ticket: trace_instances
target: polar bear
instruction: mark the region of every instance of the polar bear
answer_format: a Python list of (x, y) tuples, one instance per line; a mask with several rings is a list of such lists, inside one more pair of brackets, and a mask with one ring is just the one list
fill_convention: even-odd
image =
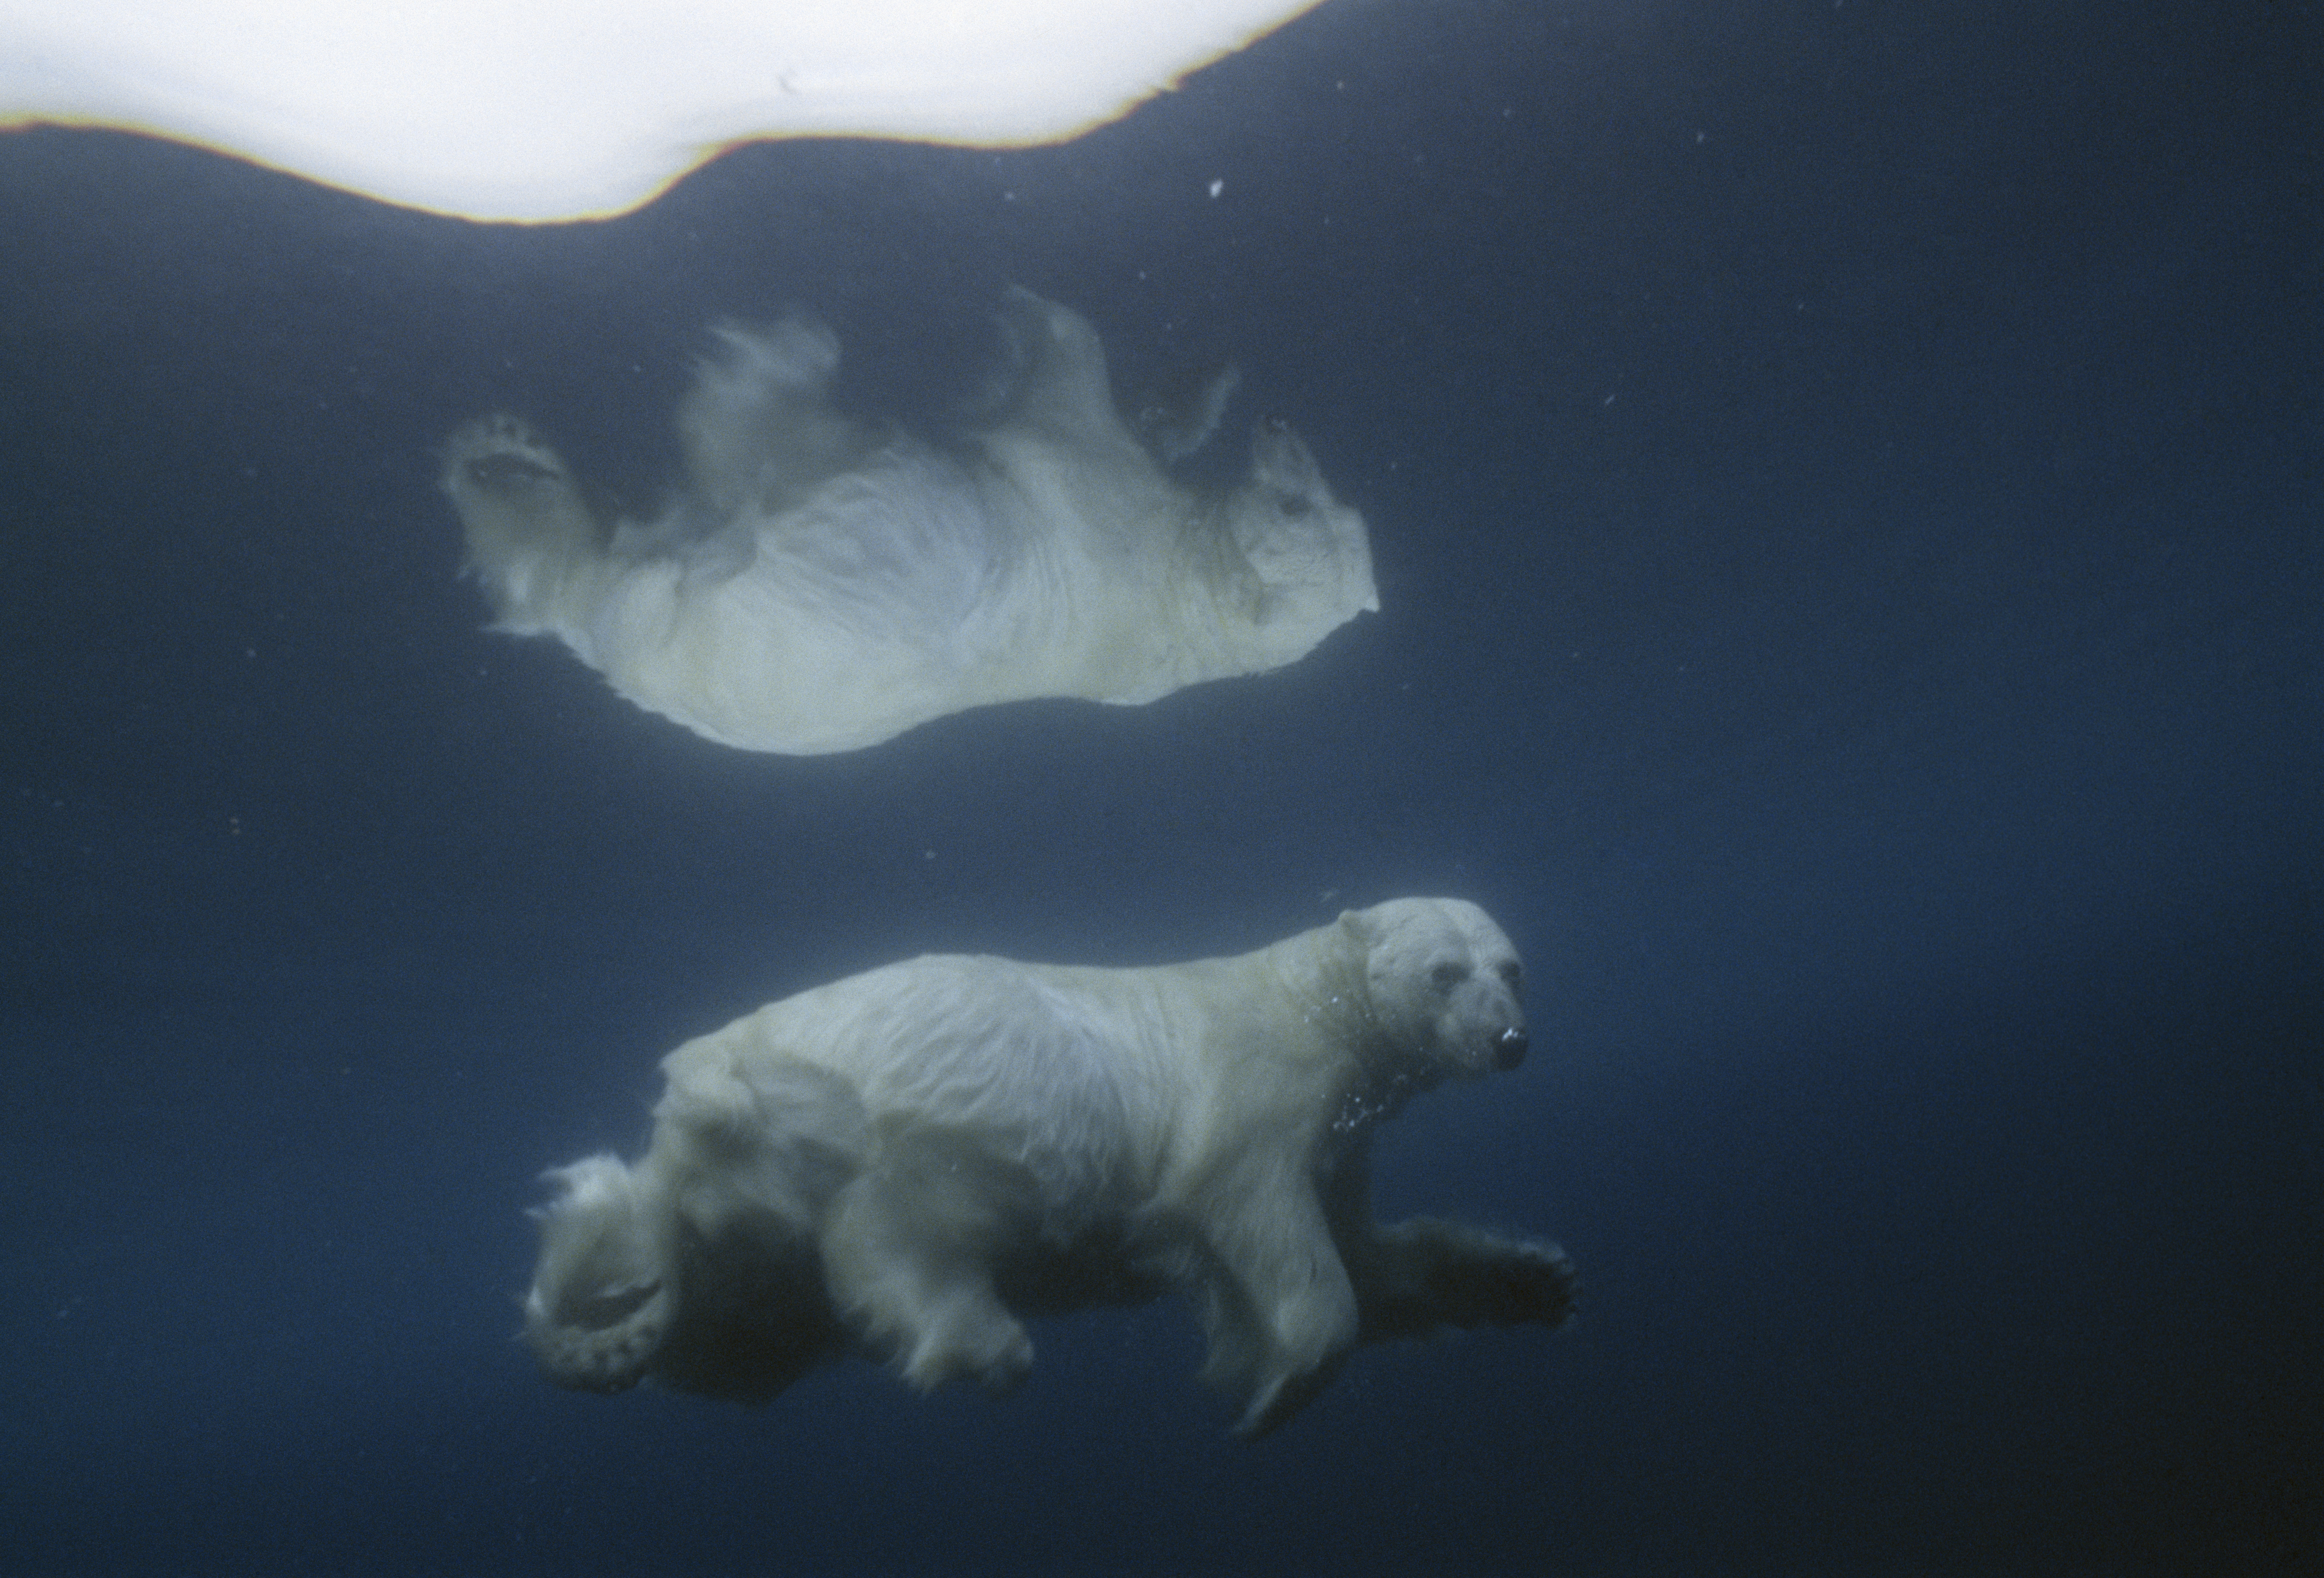
[[(1258, 424), (1249, 480), (1222, 493), (1174, 481), (1116, 412), (1097, 335), (1076, 313), (1017, 289), (1001, 314), (1012, 363), (989, 417), (944, 446), (855, 423), (827, 402), (839, 343), (821, 322), (796, 315), (762, 332), (727, 327), (678, 413), (687, 476), (676, 501), (650, 523), (607, 519), (557, 454), (512, 417), (473, 422), (447, 444), (441, 477), (465, 527), (471, 563), (506, 632), (555, 636), (632, 701), (730, 747), (796, 755), (865, 748), (944, 713), (1033, 696), (1142, 703), (1195, 682), (1270, 670), (1301, 657), (1342, 622), (1378, 606), (1362, 517), (1334, 499), (1305, 445), (1278, 421)], [(1196, 394), (1182, 422), (1140, 420), (1161, 455), (1173, 458), (1206, 436), (1233, 381), (1225, 372)]]
[(567, 1387), (612, 1392), (646, 1379), (709, 1395), (764, 1401), (822, 1361), (852, 1352), (889, 1358), (921, 1390), (963, 1377), (1003, 1392), (1027, 1372), (1033, 1347), (1019, 1317), (1186, 1293), (1210, 1337), (1204, 1379), (1245, 1399), (1240, 1430), (1257, 1436), (1282, 1423), (1323, 1386), (1356, 1345), (1454, 1327), (1566, 1321), (1575, 1278), (1558, 1248), (1426, 1217), (1380, 1227), (1370, 1215), (1367, 1151), (1375, 1124), (1441, 1079), (1515, 1068), (1526, 1050), (1517, 955), (1483, 910), (1455, 899), (1388, 902), (1247, 955), (1148, 968), (1102, 969), (935, 955), (890, 966), (779, 1001), (670, 1053), (650, 1147), (634, 1167), (604, 1154), (551, 1172), (561, 1195), (541, 1213), (541, 1255), (525, 1306), (527, 1339), (549, 1377)]

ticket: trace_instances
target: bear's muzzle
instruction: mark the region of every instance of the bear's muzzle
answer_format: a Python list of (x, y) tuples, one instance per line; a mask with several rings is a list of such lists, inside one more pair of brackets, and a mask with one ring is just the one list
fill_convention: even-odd
[(1511, 1027), (1503, 1031), (1494, 1039), (1492, 1066), (1496, 1071), (1508, 1071), (1521, 1065), (1528, 1049), (1528, 1040), (1523, 1028)]

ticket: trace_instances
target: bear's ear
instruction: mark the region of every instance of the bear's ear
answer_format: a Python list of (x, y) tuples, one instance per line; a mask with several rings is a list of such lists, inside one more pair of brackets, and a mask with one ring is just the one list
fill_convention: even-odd
[(1282, 418), (1268, 417), (1255, 422), (1252, 436), (1252, 478), (1257, 483), (1284, 494), (1328, 504), (1331, 500), (1319, 467), (1306, 445)]

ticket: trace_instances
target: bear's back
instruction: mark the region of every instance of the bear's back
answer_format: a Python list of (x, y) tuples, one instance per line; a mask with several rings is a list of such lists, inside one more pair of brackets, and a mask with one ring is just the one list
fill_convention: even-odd
[(1036, 1180), (1046, 1209), (1102, 1214), (1139, 1172), (1158, 1095), (1139, 1060), (1122, 1056), (1127, 1037), (1120, 1014), (1084, 993), (1058, 990), (1041, 968), (983, 957), (939, 955), (903, 961), (800, 994), (761, 1009), (723, 1032), (742, 1060), (798, 1060), (836, 1074), (856, 1090), (877, 1144), (978, 1156), (1023, 1169)]

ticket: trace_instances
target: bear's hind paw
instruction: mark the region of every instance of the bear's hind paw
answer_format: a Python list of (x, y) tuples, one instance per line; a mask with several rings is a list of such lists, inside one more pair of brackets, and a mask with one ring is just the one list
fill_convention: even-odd
[(463, 486), (484, 493), (504, 493), (545, 483), (569, 485), (570, 479), (561, 458), (522, 421), (506, 414), (495, 414), (467, 424), (446, 445), (445, 460), (447, 480), (456, 491)]
[(542, 1369), (556, 1384), (572, 1390), (610, 1393), (629, 1390), (642, 1378), (667, 1335), (671, 1302), (662, 1283), (656, 1281), (608, 1289), (569, 1303), (553, 1317), (536, 1294), (528, 1303), (525, 1338)]

